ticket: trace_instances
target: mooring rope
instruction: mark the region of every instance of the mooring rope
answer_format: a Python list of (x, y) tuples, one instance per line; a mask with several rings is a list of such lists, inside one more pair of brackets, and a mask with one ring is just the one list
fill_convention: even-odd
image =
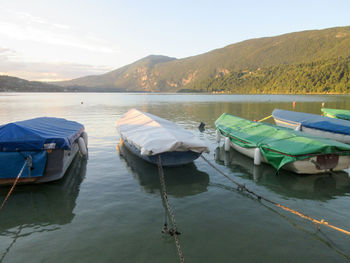
[(180, 261), (180, 262), (184, 263), (184, 257), (181, 248), (178, 236), (180, 233), (177, 229), (177, 224), (176, 226), (175, 218), (167, 197), (165, 181), (164, 174), (161, 162), (161, 158), (159, 154), (158, 157), (158, 163), (157, 161), (159, 175), (160, 179), (161, 189), (163, 201), (163, 205), (164, 203), (167, 210), (171, 220), (173, 228), (168, 229), (167, 222), (166, 220), (164, 224), (163, 231), (164, 233), (168, 233), (169, 235), (174, 236), (176, 246)]
[(274, 116), (270, 115), (262, 119), (257, 121), (257, 122), (261, 122), (266, 120)]
[(325, 221), (324, 219), (320, 220), (315, 219), (309, 216), (290, 208), (268, 199), (250, 190), (244, 185), (240, 184), (220, 170), (202, 155), (201, 154), (202, 159), (208, 163), (209, 165), (226, 178), (232, 182), (237, 185), (240, 190), (243, 190), (256, 197), (259, 201), (263, 200), (276, 206), (284, 210), (294, 214), (297, 215), (302, 218), (310, 221), (314, 223), (317, 227), (319, 230), (319, 225), (324, 225), (328, 227), (343, 233), (347, 235), (350, 235), (350, 231), (345, 230), (341, 228), (335, 226)]
[(2, 204), (0, 208), (0, 213), (1, 211), (5, 205), (7, 201), (15, 187), (19, 179), (22, 174), (27, 163), (27, 160), (25, 160), (25, 161), (22, 168), (16, 178), (11, 188)]

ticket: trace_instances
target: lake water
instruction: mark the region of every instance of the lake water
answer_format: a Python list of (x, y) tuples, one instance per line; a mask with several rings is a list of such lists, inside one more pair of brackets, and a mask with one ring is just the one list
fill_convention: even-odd
[[(258, 194), (320, 220), (324, 219), (330, 223), (350, 231), (350, 183), (349, 170), (335, 175), (301, 176), (284, 172), (277, 174), (268, 165), (254, 168), (253, 161), (232, 151), (228, 162), (216, 146), (214, 121), (224, 112), (250, 119), (261, 119), (270, 115), (274, 108), (292, 109), (292, 102), (296, 101), (296, 110), (319, 114), (322, 102), (326, 102), (326, 107), (350, 109), (350, 96), (217, 95), (133, 94), (63, 93), (0, 93), (0, 124), (42, 116), (62, 117), (83, 123), (89, 136), (89, 158), (86, 162), (77, 157), (63, 180), (40, 185), (17, 186), (0, 215), (0, 262), (126, 262), (179, 262), (176, 248), (173, 238), (162, 234), (161, 230), (164, 222), (164, 209), (161, 202), (159, 179), (156, 167), (144, 162), (122, 149), (120, 154), (116, 147), (120, 139), (114, 124), (120, 116), (133, 107), (173, 121), (191, 131), (208, 144), (212, 152), (205, 156), (232, 178)], [(179, 168), (165, 169), (165, 176), (170, 204), (175, 211), (176, 222), (181, 233), (180, 241), (186, 262), (350, 262), (350, 236), (322, 226), (319, 232), (313, 223), (264, 202), (260, 202), (243, 192), (199, 158), (193, 164)], [(1, 203), (10, 187), (0, 187)], [(206, 123), (206, 130), (202, 133), (197, 128), (200, 122)]]

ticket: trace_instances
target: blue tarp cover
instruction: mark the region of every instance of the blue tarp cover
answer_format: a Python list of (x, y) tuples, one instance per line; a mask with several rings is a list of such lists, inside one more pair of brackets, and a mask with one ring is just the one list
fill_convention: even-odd
[(72, 144), (81, 134), (84, 130), (84, 126), (79, 123), (61, 118), (45, 117), (41, 117), (28, 120), (5, 124), (0, 126), (0, 152), (19, 151), (35, 151), (45, 149), (64, 149), (69, 150)]
[[(47, 157), (47, 151), (33, 151), (35, 152), (26, 151), (24, 152), (0, 152), (0, 179), (13, 179), (17, 177), (25, 162), (25, 159), (30, 155), (32, 158), (32, 166), (33, 167), (29, 168), (27, 164), (20, 177), (21, 178), (36, 177), (43, 176), (45, 168)], [(31, 170), (29, 174), (29, 169)]]
[(272, 114), (273, 117), (279, 120), (292, 123), (301, 125), (310, 128), (312, 128), (340, 134), (350, 135), (350, 122), (346, 120), (331, 118), (319, 115), (299, 112), (275, 109)]

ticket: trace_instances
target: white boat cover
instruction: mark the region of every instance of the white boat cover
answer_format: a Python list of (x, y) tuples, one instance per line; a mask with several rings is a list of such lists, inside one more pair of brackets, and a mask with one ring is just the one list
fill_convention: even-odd
[(190, 132), (182, 128), (174, 123), (148, 113), (145, 113), (135, 109), (131, 109), (119, 119), (117, 121), (116, 126), (123, 140), (125, 140), (139, 149), (142, 155), (156, 155), (164, 152), (181, 151), (187, 151), (189, 150), (200, 153), (204, 152), (209, 153), (209, 148), (204, 143)]

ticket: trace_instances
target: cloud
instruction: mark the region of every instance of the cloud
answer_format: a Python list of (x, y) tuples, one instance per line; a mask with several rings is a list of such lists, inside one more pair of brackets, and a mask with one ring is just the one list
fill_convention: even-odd
[(29, 80), (48, 81), (68, 80), (71, 79), (89, 75), (96, 75), (105, 73), (114, 69), (106, 66), (97, 66), (84, 64), (72, 63), (52, 63), (30, 62), (22, 62), (16, 61), (9, 59), (6, 53), (13, 53), (15, 52), (7, 48), (0, 48), (0, 75), (6, 75), (13, 76)]
[(51, 23), (42, 18), (34, 16), (28, 13), (15, 11), (7, 9), (0, 9), (0, 35), (14, 40), (25, 41), (29, 41), (43, 43), (60, 46), (82, 49), (94, 52), (111, 53), (119, 52), (119, 49), (113, 46), (109, 45), (103, 40), (96, 37), (90, 37), (90, 33), (74, 30), (68, 25), (57, 23)]
[[(94, 52), (94, 54), (88, 53), (93, 57), (111, 56), (119, 52), (119, 50), (104, 40), (97, 37), (90, 32), (85, 32), (69, 25), (50, 21), (41, 17), (34, 16), (25, 12), (20, 12), (4, 8), (0, 7), (0, 38), (3, 46), (0, 46), (0, 74), (14, 76), (30, 80), (36, 80), (51, 81), (71, 79), (88, 75), (102, 74), (113, 69), (107, 66), (95, 66), (83, 63), (65, 62), (56, 62), (60, 60), (71, 60), (73, 55), (79, 53), (85, 56), (82, 61), (86, 61), (87, 51)], [(61, 58), (59, 54), (66, 54), (65, 58)], [(74, 59), (80, 59), (78, 55)]]

